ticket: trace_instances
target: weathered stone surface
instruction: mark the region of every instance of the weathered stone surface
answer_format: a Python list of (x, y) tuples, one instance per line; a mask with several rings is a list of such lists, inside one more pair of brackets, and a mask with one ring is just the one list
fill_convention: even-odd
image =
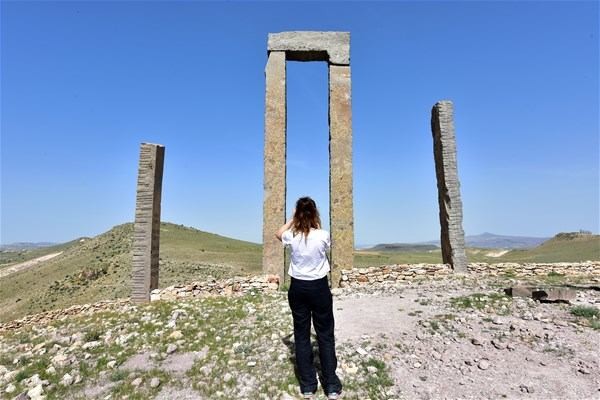
[(132, 290), (131, 297), (134, 302), (145, 302), (150, 301), (150, 291), (158, 287), (159, 271), (159, 243), (162, 181), (164, 158), (164, 146), (155, 144), (141, 143), (137, 188), (137, 195), (133, 243), (132, 284)]
[(350, 36), (349, 32), (330, 32), (308, 31), (298, 31), (294, 32), (271, 33), (268, 37), (268, 51), (285, 51), (288, 60), (299, 61), (327, 61), (331, 64), (340, 65), (350, 65)]
[(332, 283), (335, 288), (339, 285), (341, 269), (351, 268), (353, 264), (354, 236), (353, 225), (353, 183), (352, 160), (352, 122), (351, 99), (351, 72), (349, 66), (343, 66), (329, 65), (329, 112), (330, 134), (330, 219), (332, 242), (331, 258), (332, 264)]
[(279, 283), (283, 282), (284, 266), (284, 250), (280, 242), (276, 239), (275, 234), (279, 227), (285, 223), (286, 177), (286, 67), (285, 52), (279, 51), (272, 51), (269, 55), (266, 70), (265, 128), (264, 157), (264, 192), (263, 215), (263, 269), (265, 273), (279, 276)]
[(458, 177), (455, 136), (453, 120), (453, 104), (449, 101), (440, 101), (434, 105), (432, 111), (431, 124), (434, 146), (434, 154), (438, 192), (439, 210), (441, 229), (441, 243), (443, 262), (451, 265), (455, 272), (467, 272), (467, 263), (465, 249), (464, 231), (462, 225), (462, 203), (460, 195), (460, 185)]

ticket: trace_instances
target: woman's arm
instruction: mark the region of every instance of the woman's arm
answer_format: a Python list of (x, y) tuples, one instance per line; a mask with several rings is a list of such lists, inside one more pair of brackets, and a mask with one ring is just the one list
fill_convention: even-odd
[(283, 232), (284, 232), (289, 229), (292, 225), (293, 221), (293, 217), (294, 213), (292, 213), (292, 217), (282, 226), (279, 229), (276, 233), (275, 235), (277, 238), (277, 239), (281, 241), (282, 239)]

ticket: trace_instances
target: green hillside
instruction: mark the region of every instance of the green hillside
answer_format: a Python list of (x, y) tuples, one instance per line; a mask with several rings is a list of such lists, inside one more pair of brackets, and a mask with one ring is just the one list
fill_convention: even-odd
[[(130, 287), (132, 223), (117, 226), (105, 233), (93, 238), (78, 239), (61, 245), (25, 252), (19, 261), (61, 251), (62, 254), (33, 268), (1, 278), (0, 287), (0, 321), (17, 318), (23, 315), (66, 306), (128, 296)], [(229, 238), (170, 223), (161, 223), (160, 287), (165, 287), (173, 284), (202, 280), (209, 276), (217, 278), (261, 273), (261, 245)], [(600, 260), (600, 235), (561, 234), (531, 250), (515, 250), (499, 255), (497, 249), (467, 249), (468, 260), (472, 262), (548, 262)], [(438, 263), (442, 262), (440, 249), (423, 251), (422, 249), (411, 251), (384, 251), (360, 250), (355, 252), (354, 263), (357, 267), (410, 263)]]
[(553, 238), (532, 249), (524, 250), (513, 250), (501, 257), (502, 261), (513, 262), (570, 262), (594, 260), (600, 260), (600, 235), (583, 234), (575, 233), (560, 233)]
[[(128, 296), (130, 285), (132, 234), (133, 223), (117, 226), (105, 233), (93, 238), (74, 242), (64, 248), (63, 254), (44, 263), (38, 267), (10, 275), (2, 279), (0, 286), (0, 322), (28, 314), (75, 304)], [(203, 279), (208, 276), (219, 277), (259, 273), (261, 267), (261, 245), (232, 239), (169, 223), (161, 223), (160, 287), (165, 287), (173, 284)]]

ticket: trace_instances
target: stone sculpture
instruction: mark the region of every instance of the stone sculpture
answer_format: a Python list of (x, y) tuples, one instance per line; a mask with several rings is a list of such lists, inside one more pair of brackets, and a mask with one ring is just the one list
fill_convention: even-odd
[(263, 245), (263, 272), (279, 276), (280, 286), (283, 282), (284, 274), (284, 250), (273, 234), (285, 221), (286, 197), (286, 61), (328, 61), (329, 73), (329, 116), (330, 208), (332, 284), (335, 288), (339, 285), (341, 269), (351, 268), (353, 264), (354, 236), (353, 221), (352, 142), (351, 85), (350, 60), (350, 34), (346, 32), (306, 32), (269, 33), (268, 42), (268, 59), (265, 73), (266, 77), (264, 165)]
[(137, 193), (133, 242), (132, 287), (131, 300), (138, 303), (150, 301), (150, 291), (158, 288), (159, 274), (159, 244), (160, 228), (161, 194), (165, 147), (157, 144), (141, 143), (138, 172)]
[(431, 120), (431, 126), (433, 138), (435, 164), (438, 192), (439, 212), (441, 231), (441, 245), (443, 262), (451, 265), (455, 272), (467, 273), (467, 263), (465, 251), (465, 242), (462, 221), (463, 217), (457, 166), (456, 145), (453, 118), (453, 105), (451, 101), (440, 101), (433, 106)]

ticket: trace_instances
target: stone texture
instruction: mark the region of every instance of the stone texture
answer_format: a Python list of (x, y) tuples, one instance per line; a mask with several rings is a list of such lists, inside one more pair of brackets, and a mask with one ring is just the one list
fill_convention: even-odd
[(286, 67), (285, 52), (279, 51), (272, 51), (269, 55), (265, 73), (266, 77), (265, 120), (264, 163), (264, 192), (263, 215), (263, 271), (268, 274), (273, 274), (280, 277), (279, 282), (283, 282), (284, 270), (284, 250), (282, 245), (275, 236), (276, 231), (285, 223), (286, 177)]
[(458, 177), (455, 136), (453, 118), (453, 104), (449, 101), (440, 101), (434, 105), (432, 110), (431, 125), (433, 137), (436, 174), (438, 191), (439, 211), (441, 230), (441, 245), (443, 262), (451, 265), (455, 272), (467, 273), (467, 261), (465, 251), (465, 242), (462, 224), (462, 203), (460, 195), (460, 185)]
[(329, 98), (330, 158), (330, 219), (332, 243), (331, 257), (332, 265), (332, 286), (337, 287), (340, 282), (340, 270), (353, 267), (354, 234), (353, 227), (353, 183), (352, 160), (352, 121), (351, 98), (351, 72), (349, 66), (343, 66), (329, 65)]
[(158, 287), (159, 271), (159, 245), (162, 179), (164, 160), (164, 146), (155, 144), (141, 143), (137, 188), (137, 194), (133, 241), (132, 286), (131, 298), (135, 302), (145, 302), (150, 301), (150, 291)]
[(272, 33), (268, 35), (268, 51), (285, 51), (288, 60), (297, 61), (325, 61), (335, 65), (350, 65), (350, 36), (349, 32), (329, 32), (307, 31), (292, 32)]

